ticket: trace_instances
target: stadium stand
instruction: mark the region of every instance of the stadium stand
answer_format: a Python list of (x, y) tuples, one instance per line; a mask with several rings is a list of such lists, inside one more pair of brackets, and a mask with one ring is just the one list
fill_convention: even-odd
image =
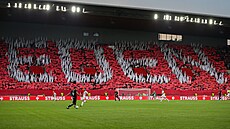
[(220, 89), (226, 90), (230, 88), (229, 82), (230, 76), (226, 73), (227, 59), (229, 57), (223, 58), (220, 53), (223, 52), (227, 54), (227, 51), (217, 50), (211, 47), (205, 47), (199, 44), (181, 45), (170, 43), (141, 42), (139, 41), (122, 41), (116, 42), (113, 46), (105, 45), (98, 45), (95, 41), (91, 40), (65, 39), (60, 39), (55, 41), (51, 41), (42, 37), (38, 37), (32, 40), (26, 40), (23, 38), (12, 39), (14, 38), (7, 38), (0, 42), (1, 49), (0, 54), (1, 63), (0, 66), (0, 90), (4, 90), (6, 95), (12, 88), (16, 92), (24, 93), (30, 90), (38, 90), (33, 94), (39, 94), (45, 90), (57, 90), (61, 91), (70, 90), (74, 85), (82, 89), (93, 90), (97, 89), (98, 93), (103, 95), (105, 90), (113, 90), (117, 88), (150, 88), (160, 92), (160, 89), (165, 89), (168, 94), (182, 94), (181, 91), (186, 91), (191, 92), (185, 94), (194, 94), (194, 92), (207, 93), (216, 92)]
[(220, 56), (220, 60), (224, 61), (225, 63), (225, 65), (229, 71), (230, 69), (230, 47), (228, 46), (229, 47), (220, 48), (216, 48), (217, 52), (217, 54), (221, 55)]

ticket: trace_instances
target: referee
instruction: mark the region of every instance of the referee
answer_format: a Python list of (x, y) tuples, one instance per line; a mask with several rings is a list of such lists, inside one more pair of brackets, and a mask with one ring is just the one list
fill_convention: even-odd
[(75, 108), (78, 109), (78, 106), (76, 105), (77, 101), (77, 95), (79, 95), (76, 89), (76, 87), (74, 87), (74, 89), (68, 94), (67, 95), (71, 94), (72, 98), (72, 103), (67, 106), (67, 110), (68, 109), (72, 106), (74, 105)]

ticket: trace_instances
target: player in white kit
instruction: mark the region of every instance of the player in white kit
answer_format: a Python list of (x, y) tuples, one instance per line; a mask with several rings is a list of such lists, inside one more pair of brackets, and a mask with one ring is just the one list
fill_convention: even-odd
[(53, 89), (53, 100), (56, 101), (56, 93)]
[(164, 100), (168, 100), (169, 103), (169, 101), (166, 96), (164, 90), (162, 90), (162, 94), (160, 100), (161, 103), (163, 99)]
[(82, 96), (82, 101), (81, 106), (83, 106), (86, 101), (86, 97), (88, 94), (88, 93), (85, 88)]
[(230, 91), (228, 91), (227, 98), (227, 100), (230, 100)]

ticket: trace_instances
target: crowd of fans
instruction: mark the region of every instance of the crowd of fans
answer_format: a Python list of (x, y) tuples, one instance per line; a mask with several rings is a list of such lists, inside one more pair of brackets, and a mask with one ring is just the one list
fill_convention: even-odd
[[(188, 84), (192, 82), (192, 77), (187, 75), (186, 72), (182, 71), (181, 67), (176, 60), (175, 57), (181, 61), (185, 64), (189, 64), (193, 67), (197, 67), (214, 77), (217, 83), (220, 84), (228, 83), (228, 80), (224, 73), (217, 70), (209, 60), (202, 48), (204, 47), (199, 44), (190, 44), (193, 49), (194, 53), (198, 55), (198, 60), (193, 59), (190, 55), (185, 56), (182, 50), (177, 50), (173, 48), (170, 48), (167, 44), (159, 43), (131, 41), (120, 41), (115, 43), (114, 47), (112, 48), (115, 55), (115, 58), (123, 71), (125, 76), (126, 76), (135, 82), (140, 83), (144, 82), (153, 84), (155, 83), (160, 84), (164, 84), (170, 83), (171, 79), (172, 79), (170, 75), (160, 75), (147, 73), (147, 75), (137, 74), (134, 70), (135, 67), (153, 68), (158, 65), (158, 60), (148, 57), (144, 57), (136, 59), (134, 58), (130, 58), (126, 59), (124, 56), (124, 52), (128, 50), (134, 51), (135, 50), (146, 50), (152, 52), (150, 46), (155, 45), (161, 49), (158, 51), (163, 53), (164, 58), (168, 64), (168, 66), (176, 76), (181, 84), (187, 83)], [(60, 39), (55, 41), (56, 45), (58, 49), (58, 53), (61, 61), (61, 67), (67, 81), (68, 82), (90, 83), (93, 82), (96, 84), (101, 84), (107, 82), (112, 79), (113, 75), (113, 71), (106, 59), (103, 48), (96, 44), (96, 41), (92, 40), (84, 40), (72, 39)], [(23, 38), (7, 38), (3, 41), (8, 44), (8, 51), (6, 54), (9, 63), (7, 67), (8, 72), (9, 76), (21, 82), (26, 82), (30, 83), (37, 82), (54, 82), (55, 78), (52, 72), (48, 73), (44, 70), (45, 73), (35, 74), (29, 70), (29, 66), (43, 66), (52, 63), (52, 61), (48, 55), (42, 54), (38, 56), (33, 54), (21, 56), (19, 57), (18, 48), (30, 48), (35, 49), (46, 48), (48, 47), (47, 38), (40, 37), (30, 40), (26, 40)], [(96, 61), (100, 68), (102, 72), (96, 72), (94, 76), (86, 73), (80, 73), (74, 72), (73, 67), (71, 56), (70, 49), (72, 48), (83, 51), (86, 50), (93, 50)], [(24, 65), (28, 65), (28, 70), (29, 71), (23, 71), (20, 69), (20, 65)]]
[(225, 65), (229, 71), (230, 69), (230, 46), (226, 46), (228, 47), (216, 48), (217, 51), (217, 55), (218, 53), (220, 55), (220, 59), (224, 61), (225, 63)]
[(115, 45), (117, 49), (124, 50), (148, 50), (150, 45), (154, 43), (151, 42), (137, 41), (118, 41), (113, 44)]
[[(139, 43), (133, 43), (132, 45), (132, 42), (122, 42), (118, 43), (118, 41), (115, 46), (114, 53), (115, 51), (116, 58), (122, 69), (125, 75), (129, 77), (132, 80), (139, 83), (142, 82), (157, 83), (161, 84), (164, 83), (168, 83), (170, 80), (170, 78), (169, 78), (164, 75), (154, 75), (147, 74), (147, 76), (141, 75), (139, 75), (133, 71), (133, 68), (137, 66), (140, 67), (149, 67), (151, 68), (156, 67), (157, 63), (157, 61), (156, 59), (146, 58), (136, 59), (138, 60), (132, 59), (125, 59), (123, 53), (126, 50), (146, 50), (150, 47), (149, 46), (145, 44), (148, 44), (143, 42)], [(122, 49), (120, 48), (121, 46), (122, 48)], [(140, 49), (137, 48), (140, 47)]]
[[(102, 48), (98, 46), (96, 48), (96, 42), (92, 40), (90, 41), (80, 41), (76, 39), (71, 39), (63, 40), (61, 39), (56, 41), (57, 46), (59, 50), (58, 54), (60, 54), (60, 55), (62, 70), (66, 76), (68, 82), (80, 82), (84, 83), (89, 82), (93, 82), (97, 84), (99, 84), (105, 82), (106, 82), (112, 78), (112, 70), (109, 65), (109, 64), (106, 60), (105, 55), (104, 57), (104, 52)], [(97, 73), (96, 72), (94, 76), (92, 76), (88, 74), (81, 74), (73, 72), (72, 69), (73, 64), (72, 64), (69, 50), (71, 49), (69, 48), (83, 49), (94, 50), (94, 52), (97, 62), (98, 63), (100, 67), (104, 72)]]
[(182, 71), (178, 66), (177, 62), (176, 61), (173, 57), (173, 50), (172, 48), (168, 48), (167, 45), (168, 44), (164, 44), (161, 43), (157, 44), (160, 48), (162, 53), (163, 51), (164, 55), (164, 59), (167, 61), (169, 67), (171, 68), (172, 72), (173, 73), (175, 74), (178, 79), (179, 79), (180, 83), (189, 83), (190, 80), (191, 82), (191, 78), (184, 73)]
[(156, 59), (146, 58), (136, 59), (129, 58), (129, 59), (125, 61), (127, 61), (131, 64), (130, 65), (134, 67), (134, 66), (141, 67), (148, 67), (152, 68), (156, 66), (157, 64), (157, 60)]
[[(216, 70), (213, 66), (214, 65), (209, 62), (208, 58), (202, 50), (202, 45), (198, 44), (191, 44), (195, 53), (198, 55), (199, 61), (195, 61), (191, 56), (185, 56), (182, 54), (182, 50), (179, 51), (172, 48), (169, 48), (167, 44), (160, 43), (156, 43), (156, 45), (160, 47), (162, 53), (164, 53), (164, 58), (168, 63), (168, 65), (176, 76), (180, 82), (181, 83), (191, 83), (192, 79), (192, 77), (187, 75), (186, 72), (183, 72), (177, 63), (173, 56), (177, 57), (178, 59), (183, 61), (184, 64), (190, 64), (193, 66), (199, 67), (201, 69), (207, 72), (212, 76), (215, 77), (217, 83), (220, 84), (227, 83), (227, 77), (224, 77), (224, 73), (218, 72)], [(157, 60), (148, 58), (134, 59), (125, 59), (122, 53), (126, 50), (138, 50), (138, 47), (140, 48), (139, 50), (148, 50), (148, 43), (140, 43), (124, 42), (125, 41), (118, 43), (119, 42), (116, 43), (115, 52), (116, 58), (121, 66), (122, 69), (125, 75), (129, 77), (132, 80), (136, 82), (146, 82), (162, 84), (163, 83), (168, 83), (171, 79), (163, 75), (161, 76), (154, 75), (154, 76), (147, 74), (147, 76), (146, 77), (142, 75), (137, 75), (133, 70), (134, 67), (155, 67), (157, 64)]]
[(23, 37), (20, 37), (16, 38), (5, 38), (3, 39), (5, 42), (10, 44), (10, 46), (8, 47), (15, 48), (47, 48), (47, 38), (45, 37), (37, 37), (33, 39), (29, 40), (28, 40)]
[(6, 37), (5, 42), (9, 44), (8, 53), (7, 53), (9, 64), (7, 67), (9, 75), (13, 78), (19, 81), (20, 82), (53, 82), (54, 80), (54, 78), (51, 73), (49, 74), (45, 72), (46, 73), (40, 73), (39, 75), (32, 73), (28, 72), (24, 72), (19, 69), (19, 65), (29, 64), (28, 65), (28, 66), (32, 66), (33, 65), (38, 66), (46, 64), (48, 64), (51, 62), (49, 57), (45, 55), (41, 55), (40, 57), (36, 58), (35, 56), (31, 56), (17, 57), (18, 53), (17, 49), (20, 48), (35, 48), (33, 49), (47, 47), (46, 38), (40, 37), (33, 40), (26, 40), (23, 38), (19, 38), (15, 39), (11, 38), (7, 38)]
[(208, 58), (202, 50), (202, 44), (191, 44), (191, 45), (193, 48), (195, 53), (198, 54), (198, 57), (201, 62), (202, 63), (198, 63), (198, 67), (201, 67), (199, 68), (207, 72), (212, 76), (214, 76), (216, 80), (218, 83), (219, 84), (227, 83), (227, 78), (228, 77), (224, 78), (224, 73), (218, 72), (216, 70), (210, 62)]
[[(56, 44), (59, 49), (58, 55), (59, 54), (60, 54), (62, 70), (66, 76), (68, 82), (81, 82), (85, 83), (88, 82), (92, 82), (93, 79), (96, 84), (97, 84), (105, 82), (112, 78), (112, 70), (109, 66), (109, 64), (106, 60), (103, 49), (98, 46), (97, 48), (96, 45), (94, 41), (82, 41), (74, 39), (68, 39), (66, 40), (58, 40), (57, 39)], [(28, 72), (24, 72), (19, 69), (19, 65), (29, 64), (27, 65), (30, 66), (43, 66), (43, 65), (51, 63), (50, 57), (44, 54), (37, 57), (31, 56), (17, 57), (18, 52), (17, 49), (20, 48), (35, 48), (33, 49), (47, 47), (47, 38), (41, 38), (43, 37), (32, 40), (26, 40), (23, 38), (16, 38), (18, 39), (9, 38), (5, 39), (5, 42), (9, 44), (9, 49), (7, 55), (10, 63), (7, 68), (9, 73), (10, 77), (14, 78), (20, 82), (53, 82), (54, 78), (51, 73), (49, 74), (45, 72), (45, 73), (36, 74)], [(94, 76), (92, 76), (88, 74), (79, 74), (72, 71), (72, 64), (69, 51), (70, 48), (83, 49), (87, 49), (94, 50), (94, 52), (97, 62), (98, 63), (100, 67), (104, 72), (97, 73), (96, 72)]]

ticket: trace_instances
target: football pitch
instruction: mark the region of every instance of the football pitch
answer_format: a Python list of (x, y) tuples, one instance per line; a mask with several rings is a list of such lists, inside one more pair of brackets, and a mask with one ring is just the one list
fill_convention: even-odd
[[(0, 129), (78, 129), (148, 129), (225, 129), (230, 128), (230, 101), (171, 101), (169, 102), (165, 101), (161, 102), (157, 101), (87, 101), (84, 106), (77, 109), (72, 108), (66, 110), (66, 106), (72, 101), (4, 101), (0, 101)], [(78, 105), (80, 105), (80, 101), (78, 101)]]

